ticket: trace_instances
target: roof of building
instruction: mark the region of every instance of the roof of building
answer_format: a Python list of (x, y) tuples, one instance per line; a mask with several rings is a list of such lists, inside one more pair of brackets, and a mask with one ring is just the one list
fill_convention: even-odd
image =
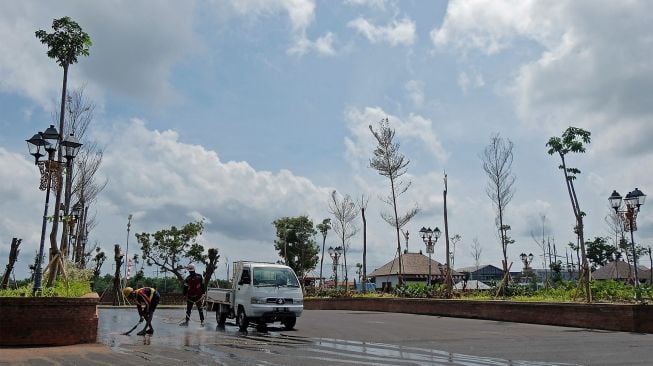
[[(402, 275), (424, 275), (428, 276), (429, 272), (429, 257), (420, 253), (406, 253), (401, 256), (403, 266)], [(394, 275), (399, 273), (399, 266), (398, 258), (394, 258), (393, 260), (385, 264), (368, 275), (370, 277)], [(444, 267), (442, 264), (434, 260), (431, 260), (431, 276), (442, 276)], [(456, 271), (452, 271), (451, 276), (461, 276), (462, 274)]]
[(476, 266), (472, 266), (462, 267), (455, 270), (458, 272), (466, 273), (464, 272), (471, 273), (476, 272), (488, 267), (492, 267), (500, 271), (502, 271), (502, 269), (495, 266), (494, 265), (486, 264), (487, 265), (482, 265), (478, 266), (478, 269)]
[[(611, 279), (634, 279), (634, 268), (631, 264), (626, 262), (622, 260), (616, 261), (610, 262), (604, 266), (596, 270), (592, 274), (592, 278), (602, 280)], [(642, 266), (638, 266), (638, 271), (648, 273), (648, 268)]]

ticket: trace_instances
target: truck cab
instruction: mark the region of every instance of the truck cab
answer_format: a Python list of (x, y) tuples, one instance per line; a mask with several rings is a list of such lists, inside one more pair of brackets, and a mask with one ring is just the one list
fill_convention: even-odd
[(233, 284), (232, 289), (209, 288), (207, 292), (207, 309), (216, 311), (216, 318), (219, 326), (223, 326), (228, 318), (235, 318), (237, 324), (242, 331), (246, 330), (250, 323), (255, 323), (260, 327), (265, 327), (268, 323), (281, 322), (286, 329), (293, 329), (296, 323), (296, 318), (300, 316), (303, 310), (303, 293), (296, 275), (290, 267), (278, 264), (240, 261), (234, 263)]

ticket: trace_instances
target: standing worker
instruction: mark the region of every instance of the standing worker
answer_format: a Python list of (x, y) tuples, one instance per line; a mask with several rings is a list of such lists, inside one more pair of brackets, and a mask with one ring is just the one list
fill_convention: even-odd
[(187, 326), (190, 319), (190, 315), (194, 304), (196, 304), (200, 318), (201, 326), (204, 326), (204, 316), (202, 307), (205, 291), (203, 278), (201, 274), (195, 272), (195, 268), (194, 264), (189, 264), (187, 268), (189, 275), (185, 278), (183, 288), (183, 293), (186, 298), (187, 303), (185, 320), (178, 325), (183, 326)]
[(140, 288), (136, 290), (130, 287), (127, 287), (122, 290), (125, 297), (129, 299), (135, 300), (140, 317), (140, 322), (146, 319), (146, 325), (137, 335), (153, 334), (153, 328), (151, 324), (152, 318), (160, 299), (160, 295), (156, 289), (150, 287)]

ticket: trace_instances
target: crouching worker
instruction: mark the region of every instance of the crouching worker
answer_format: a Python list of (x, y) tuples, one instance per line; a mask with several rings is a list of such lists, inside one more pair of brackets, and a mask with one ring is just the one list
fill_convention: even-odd
[(123, 291), (125, 297), (136, 302), (136, 303), (140, 317), (140, 323), (144, 320), (146, 321), (145, 327), (141, 331), (136, 334), (138, 335), (153, 334), (153, 328), (151, 323), (154, 311), (155, 311), (160, 299), (160, 295), (156, 289), (150, 287), (140, 288), (135, 290), (130, 287), (126, 287)]
[(195, 267), (193, 264), (189, 264), (187, 268), (189, 275), (185, 278), (183, 288), (183, 293), (186, 298), (187, 303), (185, 320), (178, 325), (183, 326), (187, 326), (190, 319), (190, 316), (193, 306), (196, 305), (199, 313), (200, 321), (202, 327), (204, 324), (204, 316), (202, 306), (205, 291), (203, 278), (201, 274), (195, 272)]

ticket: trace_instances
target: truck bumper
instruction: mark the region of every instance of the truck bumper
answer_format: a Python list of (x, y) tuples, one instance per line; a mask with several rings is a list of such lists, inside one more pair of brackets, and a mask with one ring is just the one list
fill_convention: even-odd
[(258, 305), (252, 304), (251, 307), (252, 313), (246, 315), (249, 317), (279, 318), (294, 317), (300, 317), (303, 310), (303, 305), (272, 305), (262, 304)]

